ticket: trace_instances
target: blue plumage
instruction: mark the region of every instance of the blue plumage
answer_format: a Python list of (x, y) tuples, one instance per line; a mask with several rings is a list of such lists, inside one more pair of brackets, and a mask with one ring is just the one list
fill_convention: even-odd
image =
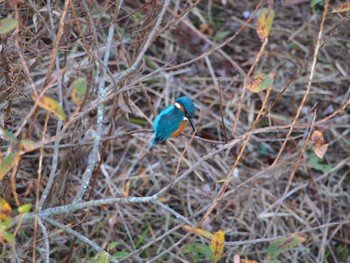
[(175, 101), (184, 107), (186, 113), (192, 118), (194, 118), (195, 110), (195, 106), (193, 102), (189, 97), (185, 96), (184, 96), (175, 100)]
[(193, 130), (194, 128), (192, 119), (195, 113), (195, 108), (194, 104), (190, 98), (186, 97), (181, 97), (176, 99), (174, 105), (169, 106), (162, 110), (159, 115), (155, 118), (153, 126), (155, 135), (154, 139), (152, 144), (155, 145), (158, 141), (162, 141), (167, 139), (172, 136), (174, 137), (178, 135), (184, 129), (186, 120), (187, 120), (191, 123)]

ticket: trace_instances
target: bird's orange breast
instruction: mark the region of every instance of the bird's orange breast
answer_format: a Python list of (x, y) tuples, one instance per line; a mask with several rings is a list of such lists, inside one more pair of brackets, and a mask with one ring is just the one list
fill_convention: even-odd
[(183, 123), (182, 121), (179, 127), (176, 131), (172, 133), (171, 137), (176, 137), (180, 135), (183, 131), (185, 128), (187, 124), (187, 121), (183, 121)]

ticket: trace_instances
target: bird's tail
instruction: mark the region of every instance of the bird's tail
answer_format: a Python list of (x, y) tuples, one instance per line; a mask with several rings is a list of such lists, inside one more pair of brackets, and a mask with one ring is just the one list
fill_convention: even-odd
[(152, 143), (152, 149), (154, 147), (157, 142), (155, 137)]

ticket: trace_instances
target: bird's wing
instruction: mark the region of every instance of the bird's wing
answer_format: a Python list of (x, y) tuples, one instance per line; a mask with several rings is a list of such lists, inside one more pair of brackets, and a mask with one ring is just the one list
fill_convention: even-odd
[(179, 114), (179, 110), (174, 107), (163, 114), (162, 113), (160, 114), (155, 127), (155, 141), (164, 140), (168, 139), (179, 127), (181, 122), (183, 121), (183, 114)]

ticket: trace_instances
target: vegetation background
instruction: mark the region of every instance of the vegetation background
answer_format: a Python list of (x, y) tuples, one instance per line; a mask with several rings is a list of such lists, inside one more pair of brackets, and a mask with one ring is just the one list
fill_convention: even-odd
[[(4, 159), (1, 168), (0, 197), (10, 204), (12, 209), (9, 228), (1, 230), (0, 262), (117, 262), (216, 262), (255, 262), (350, 262), (350, 136), (350, 62), (350, 33), (349, 12), (331, 13), (343, 1), (311, 1), (303, 0), (260, 1), (216, 0), (207, 1), (159, 0), (94, 1), (90, 0), (39, 1), (1, 0), (0, 16), (14, 18), (19, 24), (10, 32), (0, 35), (0, 99), (1, 151)], [(152, 121), (161, 110), (183, 94), (192, 98), (197, 107), (196, 120), (199, 137), (191, 136), (191, 129), (187, 128), (184, 135), (158, 144), (152, 149)], [(264, 39), (257, 34), (257, 18), (263, 9), (276, 12), (271, 30)], [(72, 93), (83, 90), (85, 83), (87, 88), (83, 103), (78, 106)], [(224, 232), (225, 243), (213, 247), (213, 233)], [(31, 212), (16, 216), (15, 209), (24, 204), (31, 204)], [(10, 243), (2, 238), (5, 232), (16, 235)]]

